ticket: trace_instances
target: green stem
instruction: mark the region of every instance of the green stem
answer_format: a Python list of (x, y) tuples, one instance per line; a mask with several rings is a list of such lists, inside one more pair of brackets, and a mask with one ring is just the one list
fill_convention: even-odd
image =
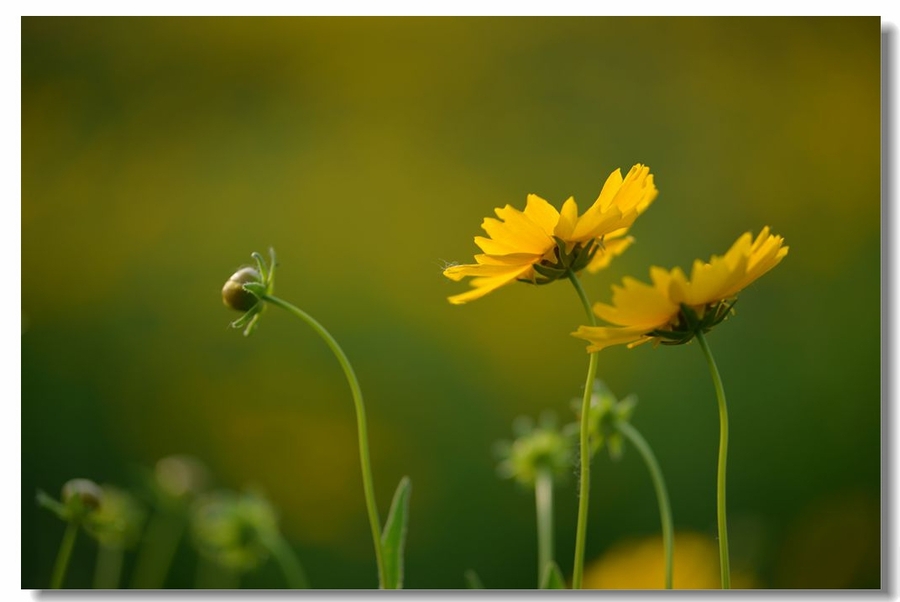
[[(593, 384), (596, 376), (599, 355), (595, 352), (590, 354), (589, 364), (584, 391), (581, 413), (580, 436), (580, 483), (579, 504), (576, 531), (576, 537), (572, 589), (580, 589), (582, 585), (588, 513), (590, 482), (590, 467), (589, 428), (588, 419), (593, 388)], [(596, 326), (596, 321), (586, 294), (574, 271), (568, 270), (567, 275), (575, 288), (586, 312), (591, 326)]]
[(554, 541), (553, 516), (553, 478), (550, 470), (546, 468), (540, 468), (537, 473), (535, 484), (535, 493), (538, 545), (538, 583), (540, 588), (547, 567), (553, 561)]
[(730, 589), (730, 568), (727, 531), (726, 508), (726, 470), (728, 439), (728, 420), (726, 400), (723, 385), (714, 359), (702, 332), (698, 331), (696, 337), (708, 362), (718, 400), (720, 423), (720, 434), (717, 477), (717, 517), (722, 589)]
[(146, 528), (136, 562), (132, 579), (132, 587), (136, 589), (159, 589), (164, 587), (166, 577), (175, 554), (185, 525), (182, 517), (176, 515), (168, 507), (156, 512), (151, 518)]
[(663, 536), (665, 563), (665, 589), (673, 589), (673, 561), (674, 539), (672, 514), (667, 490), (660, 467), (649, 445), (642, 435), (630, 424), (626, 422), (617, 422), (616, 429), (632, 442), (642, 456), (650, 472), (657, 495)]
[(309, 589), (310, 585), (305, 571), (291, 547), (280, 534), (277, 533), (263, 539), (264, 544), (279, 565), (285, 577), (289, 589)]
[(51, 580), (50, 589), (61, 589), (69, 562), (79, 529), (79, 523), (75, 521), (68, 522), (62, 539), (56, 560)]
[(350, 362), (336, 341), (321, 324), (304, 311), (289, 303), (271, 295), (261, 294), (261, 299), (288, 311), (308, 324), (325, 342), (335, 355), (343, 370), (350, 386), (356, 410), (358, 431), (359, 449), (365, 498), (374, 545), (379, 578), (379, 585), (383, 588), (387, 578), (380, 537), (381, 532), (379, 514), (376, 506), (370, 461), (365, 409), (361, 390)]
[(94, 583), (94, 589), (105, 589), (109, 590), (118, 589), (123, 561), (123, 549), (120, 547), (109, 546), (101, 544), (98, 547), (97, 563), (95, 568)]

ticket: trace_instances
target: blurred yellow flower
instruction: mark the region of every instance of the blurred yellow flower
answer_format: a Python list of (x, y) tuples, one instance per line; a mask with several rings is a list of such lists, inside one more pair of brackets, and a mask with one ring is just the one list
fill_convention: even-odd
[[(586, 567), (583, 585), (584, 589), (664, 589), (664, 559), (662, 538), (658, 535), (644, 538), (624, 540), (615, 544), (601, 557)], [(678, 532), (675, 536), (673, 574), (673, 589), (716, 589), (720, 588), (719, 560), (716, 542), (710, 537), (696, 532)], [(749, 572), (737, 571), (733, 577), (733, 587), (737, 589), (748, 589), (759, 586), (757, 579)]]
[(542, 284), (565, 276), (569, 270), (578, 271), (583, 268), (595, 272), (607, 266), (612, 258), (622, 253), (634, 240), (625, 233), (636, 218), (645, 210), (658, 194), (648, 167), (636, 163), (624, 179), (619, 168), (609, 176), (594, 204), (580, 218), (575, 200), (570, 196), (559, 211), (544, 199), (534, 194), (528, 195), (525, 210), (520, 211), (509, 205), (494, 210), (498, 218), (486, 217), (481, 225), (489, 237), (476, 236), (474, 241), (483, 252), (473, 257), (477, 263), (447, 267), (442, 274), (455, 281), (471, 276), (473, 290), (447, 298), (452, 304), (461, 304), (476, 299), (512, 281), (519, 280), (536, 284)]
[(572, 335), (590, 341), (588, 351), (593, 352), (617, 344), (627, 344), (631, 347), (654, 339), (665, 344), (676, 344), (688, 342), (699, 329), (705, 332), (723, 320), (730, 312), (733, 303), (726, 303), (744, 288), (778, 264), (788, 252), (789, 247), (783, 245), (783, 237), (770, 234), (766, 226), (754, 240), (749, 232), (743, 234), (723, 256), (713, 256), (708, 263), (698, 260), (694, 261), (690, 280), (679, 267), (669, 271), (659, 267), (652, 267), (649, 272), (653, 283), (649, 285), (627, 276), (621, 286), (613, 286), (612, 305), (596, 303), (593, 313), (614, 326), (581, 326)]

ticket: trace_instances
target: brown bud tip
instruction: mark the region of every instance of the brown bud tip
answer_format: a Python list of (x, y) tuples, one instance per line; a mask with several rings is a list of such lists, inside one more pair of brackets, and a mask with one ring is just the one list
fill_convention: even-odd
[(99, 507), (103, 496), (102, 490), (94, 481), (79, 478), (73, 479), (65, 483), (62, 489), (62, 500), (67, 506), (77, 499), (83, 508), (94, 510)]
[(225, 284), (222, 290), (223, 303), (228, 307), (235, 310), (245, 312), (254, 307), (258, 301), (257, 297), (242, 288), (244, 283), (257, 282), (261, 281), (261, 277), (258, 271), (251, 267), (243, 267), (232, 275)]

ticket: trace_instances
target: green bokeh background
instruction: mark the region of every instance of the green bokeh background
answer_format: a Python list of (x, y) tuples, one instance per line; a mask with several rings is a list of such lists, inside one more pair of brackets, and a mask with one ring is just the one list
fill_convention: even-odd
[[(559, 204), (571, 195), (586, 209), (610, 172), (642, 161), (650, 166), (661, 194), (633, 228), (636, 244), (603, 273), (583, 279), (592, 300), (609, 300), (611, 282), (724, 252), (739, 234), (769, 225), (792, 247), (784, 262), (742, 294), (736, 315), (708, 336), (728, 392), (731, 421), (728, 498), (733, 562), (761, 587), (880, 587), (880, 20), (872, 18), (23, 18), (22, 26), (22, 587), (46, 587), (64, 525), (33, 503), (37, 487), (55, 493), (72, 476), (131, 486), (139, 469), (170, 453), (192, 453), (208, 464), (220, 487), (259, 486), (281, 513), (283, 530), (319, 588), (373, 587), (377, 579), (362, 494), (351, 397), (338, 364), (310, 329), (273, 307), (250, 339), (226, 327), (236, 316), (221, 305), (219, 290), (233, 270), (272, 244), (281, 260), (275, 291), (318, 318), (338, 338), (354, 365), (367, 400), (376, 492), (383, 518), (400, 477), (413, 480), (406, 585), (412, 588), (463, 588), (463, 571), (474, 568), (489, 588), (533, 587), (536, 552), (532, 495), (495, 475), (492, 442), (511, 436), (512, 419), (550, 409), (569, 421), (569, 400), (580, 394), (587, 362), (584, 342), (568, 335), (585, 320), (577, 298), (566, 282), (539, 288), (516, 283), (462, 308), (445, 299), (467, 287), (441, 277), (442, 262), (470, 262), (482, 218), (506, 203), (522, 208), (529, 192)], [(714, 535), (718, 422), (713, 386), (697, 344), (671, 348), (614, 348), (600, 353), (600, 373), (615, 393), (640, 397), (633, 423), (654, 446), (669, 485), (677, 528)], [(659, 524), (652, 484), (632, 449), (615, 465), (605, 455), (595, 462), (587, 557), (594, 560), (623, 538), (657, 534)], [(558, 560), (570, 574), (577, 500), (574, 477), (557, 489)], [(90, 587), (96, 547), (82, 537), (66, 585)], [(185, 542), (168, 585), (191, 588), (195, 559)], [(282, 587), (272, 563), (243, 579), (246, 587)]]

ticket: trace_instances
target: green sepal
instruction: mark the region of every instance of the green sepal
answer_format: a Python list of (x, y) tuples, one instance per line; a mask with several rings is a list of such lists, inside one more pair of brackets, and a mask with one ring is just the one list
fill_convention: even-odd
[(255, 306), (243, 314), (238, 318), (230, 323), (230, 327), (237, 329), (245, 327), (253, 318), (257, 314), (259, 313), (259, 308)]
[(554, 561), (551, 561), (546, 567), (541, 582), (540, 589), (549, 590), (554, 590), (567, 589), (562, 573), (558, 566)]
[(249, 282), (242, 285), (243, 289), (251, 293), (257, 297), (260, 297), (268, 292), (268, 288), (266, 284), (259, 282)]
[(554, 280), (558, 279), (565, 274), (565, 269), (542, 265), (536, 262), (533, 266), (535, 271), (542, 276)]
[(49, 510), (62, 520), (67, 522), (71, 519), (70, 514), (66, 506), (57, 500), (53, 498), (41, 490), (37, 490), (36, 496), (36, 500), (39, 506)]
[(477, 573), (471, 569), (467, 569), (464, 574), (464, 578), (468, 589), (486, 589)]
[[(256, 261), (258, 271), (263, 282), (267, 282), (269, 278), (269, 274), (266, 265), (265, 261), (261, 254), (255, 251), (251, 253), (252, 258)], [(272, 251), (270, 248), (270, 252)]]
[(261, 313), (259, 306), (256, 306), (240, 318), (231, 323), (231, 327), (237, 329), (245, 327), (243, 334), (244, 336), (248, 336), (254, 331), (258, 324)]
[(394, 495), (390, 510), (382, 533), (381, 542), (386, 582), (382, 584), (382, 589), (402, 589), (403, 581), (404, 558), (403, 558), (407, 528), (407, 520), (411, 482), (409, 477), (404, 476), (400, 481)]

